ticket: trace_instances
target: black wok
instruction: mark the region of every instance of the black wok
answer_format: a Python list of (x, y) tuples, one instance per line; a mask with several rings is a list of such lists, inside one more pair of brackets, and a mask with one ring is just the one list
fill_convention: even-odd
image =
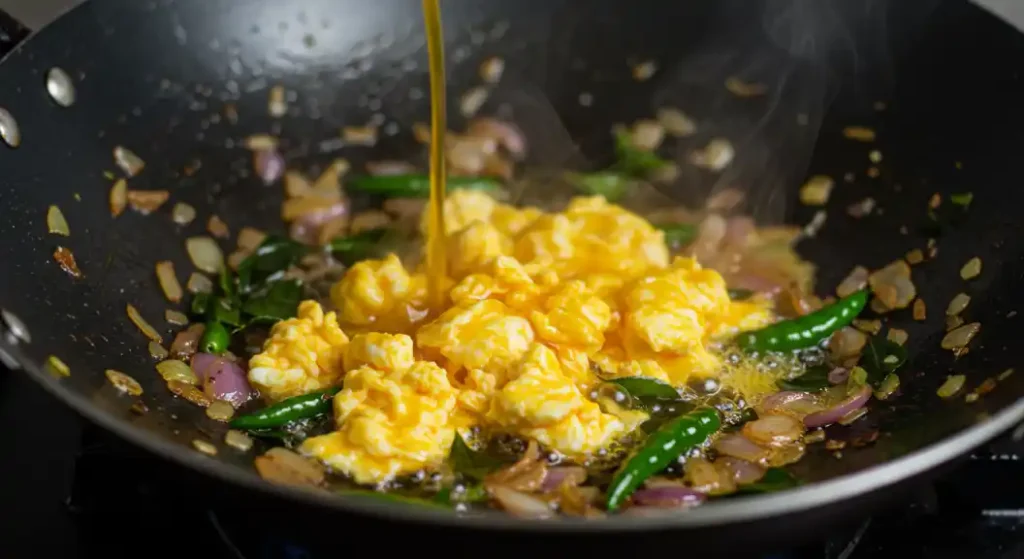
[[(19, 146), (0, 145), (2, 361), (26, 372), (79, 413), (140, 447), (167, 458), (178, 476), (190, 477), (219, 496), (223, 506), (266, 518), (261, 526), (337, 542), (353, 534), (401, 530), (403, 542), (489, 543), (513, 551), (564, 541), (633, 550), (750, 551), (821, 536), (821, 529), (900, 493), (895, 489), (955, 459), (1024, 417), (1024, 377), (1013, 374), (975, 404), (937, 398), (935, 391), (950, 373), (966, 374), (970, 388), (1018, 363), (1024, 246), (1020, 154), (1024, 145), (1024, 37), (978, 8), (959, 2), (779, 3), (590, 1), (448, 2), (445, 6), (452, 97), (477, 83), (476, 67), (488, 55), (506, 59), (506, 77), (484, 112), (508, 113), (528, 132), (534, 166), (600, 164), (609, 158), (609, 126), (651, 114), (660, 103), (676, 105), (734, 137), (740, 156), (723, 177), (683, 173), (686, 184), (668, 194), (692, 202), (724, 182), (749, 188), (758, 217), (806, 224), (813, 212), (792, 202), (804, 172), (857, 175), (852, 183), (839, 181), (822, 231), (800, 247), (820, 268), (819, 292), (829, 292), (854, 264), (880, 266), (927, 242), (919, 230), (930, 195), (973, 191), (976, 197), (965, 221), (939, 239), (939, 258), (915, 268), (915, 280), (931, 314), (924, 323), (897, 312), (891, 322), (910, 331), (910, 354), (899, 398), (873, 408), (865, 424), (882, 432), (875, 443), (843, 450), (841, 459), (819, 447), (792, 469), (807, 485), (787, 492), (719, 501), (670, 519), (611, 518), (606, 521), (530, 523), (501, 515), (465, 518), (413, 508), (356, 502), (267, 484), (254, 474), (249, 457), (222, 447), (216, 458), (200, 454), (189, 445), (197, 436), (219, 442), (223, 428), (165, 390), (145, 352), (145, 340), (124, 315), (125, 303), (133, 304), (169, 337), (152, 263), (172, 258), (181, 270), (189, 269), (180, 231), (165, 214), (110, 217), (106, 199), (114, 145), (128, 146), (148, 163), (132, 187), (172, 189), (173, 199), (199, 207), (201, 219), (216, 212), (232, 227), (278, 224), (279, 191), (248, 175), (249, 157), (239, 141), (250, 133), (279, 133), (292, 166), (311, 168), (334, 159), (338, 127), (382, 119), (386, 130), (376, 148), (342, 150), (352, 162), (419, 155), (408, 127), (427, 118), (426, 99), (409, 92), (427, 86), (418, 1), (242, 0), (91, 0), (16, 47), (0, 65), (0, 105), (13, 118), (2, 123), (11, 144), (14, 121), (21, 133)], [(966, 317), (983, 325), (968, 354), (957, 360), (939, 348), (946, 302), (961, 290), (973, 297)], [(839, 130), (850, 123), (874, 126), (884, 158), (878, 180), (866, 177), (868, 147), (842, 139)], [(107, 367), (129, 372), (142, 383), (150, 413), (138, 416), (103, 377)], [(734, 73), (773, 85), (764, 99), (741, 102), (725, 94), (720, 83)], [(76, 103), (63, 109), (47, 93), (46, 74), (53, 66), (65, 69), (74, 83)], [(267, 89), (276, 83), (296, 93), (289, 116), (276, 121), (267, 116)], [(73, 231), (68, 239), (47, 235), (44, 216), (50, 203), (61, 206)], [(58, 243), (73, 249), (85, 278), (74, 281), (50, 258)], [(847, 217), (844, 207), (870, 195), (881, 210), (861, 221)], [(973, 255), (984, 259), (984, 273), (968, 284), (957, 271)], [(629, 66), (656, 59), (659, 70), (649, 82), (634, 81)], [(55, 378), (41, 366), (52, 353), (71, 366), (70, 378)], [(216, 117), (229, 102), (237, 106), (238, 124)], [(580, 105), (580, 92), (592, 93), (593, 106)], [(813, 32), (797, 25), (810, 13)], [(201, 230), (199, 218), (185, 232)]]

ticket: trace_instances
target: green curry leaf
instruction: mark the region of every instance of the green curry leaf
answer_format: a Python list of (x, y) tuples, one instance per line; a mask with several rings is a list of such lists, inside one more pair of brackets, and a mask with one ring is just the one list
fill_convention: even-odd
[(624, 129), (615, 131), (615, 145), (617, 157), (617, 162), (613, 168), (628, 175), (642, 177), (670, 163), (653, 152), (641, 149), (634, 145), (630, 132)]
[(833, 384), (827, 379), (832, 367), (822, 364), (809, 367), (803, 375), (789, 380), (782, 380), (777, 383), (780, 389), (787, 390), (805, 392), (817, 392), (829, 387)]
[(867, 343), (858, 362), (858, 366), (864, 369), (867, 373), (867, 381), (873, 385), (877, 385), (889, 374), (899, 369), (907, 361), (907, 352), (904, 347), (882, 336), (873, 336)]
[(673, 248), (677, 248), (685, 246), (691, 243), (697, 236), (698, 232), (696, 226), (689, 224), (678, 223), (680, 224), (669, 224), (659, 225), (658, 228), (664, 232), (664, 237), (666, 244)]
[(602, 171), (590, 173), (570, 173), (566, 175), (568, 181), (579, 191), (585, 194), (602, 196), (610, 202), (615, 202), (621, 199), (628, 191), (633, 182), (631, 178), (621, 173), (610, 171)]
[(505, 465), (504, 461), (485, 452), (474, 450), (465, 442), (461, 436), (457, 433), (453, 442), (449, 456), (449, 462), (455, 472), (480, 481), (487, 475)]
[(643, 377), (624, 377), (607, 381), (617, 386), (629, 396), (637, 400), (658, 401), (675, 401), (680, 399), (678, 391), (671, 386), (656, 379)]
[(755, 483), (739, 486), (737, 493), (742, 494), (754, 494), (774, 492), (796, 487), (800, 485), (800, 481), (783, 468), (770, 468), (766, 472), (762, 479)]

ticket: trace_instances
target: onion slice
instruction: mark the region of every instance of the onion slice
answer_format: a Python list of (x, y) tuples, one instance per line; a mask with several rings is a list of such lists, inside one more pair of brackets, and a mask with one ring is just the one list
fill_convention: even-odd
[(156, 274), (160, 285), (166, 298), (173, 303), (179, 302), (183, 298), (183, 293), (181, 285), (177, 278), (172, 261), (161, 261), (156, 264)]
[(809, 428), (820, 427), (834, 423), (852, 411), (864, 406), (868, 401), (872, 392), (870, 386), (866, 385), (860, 388), (838, 404), (826, 410), (810, 414), (804, 418), (804, 425)]
[(502, 508), (514, 516), (522, 518), (542, 519), (553, 517), (553, 511), (547, 502), (536, 497), (498, 485), (487, 488), (491, 495)]
[(186, 249), (193, 264), (201, 271), (213, 274), (219, 273), (224, 266), (224, 255), (214, 239), (206, 236), (199, 236), (186, 239)]
[(254, 393), (246, 377), (244, 370), (237, 364), (225, 358), (205, 353), (196, 353), (192, 358), (191, 362), (192, 368), (203, 385), (205, 393), (214, 400), (225, 400), (237, 408), (253, 397)]
[(700, 504), (706, 500), (706, 496), (702, 493), (686, 486), (679, 484), (672, 486), (665, 485), (653, 488), (646, 488), (636, 491), (632, 496), (632, 502), (641, 506), (651, 506), (661, 508), (689, 508)]

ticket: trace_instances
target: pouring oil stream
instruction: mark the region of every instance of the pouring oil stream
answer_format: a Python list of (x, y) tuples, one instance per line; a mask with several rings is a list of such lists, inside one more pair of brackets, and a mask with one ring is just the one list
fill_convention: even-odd
[(444, 220), (444, 201), (446, 193), (446, 166), (444, 145), (446, 129), (446, 95), (442, 24), (438, 0), (422, 0), (429, 63), (430, 85), (431, 133), (429, 164), (430, 195), (426, 261), (428, 281), (428, 293), (431, 309), (439, 311), (444, 302), (444, 289), (447, 275), (446, 232)]

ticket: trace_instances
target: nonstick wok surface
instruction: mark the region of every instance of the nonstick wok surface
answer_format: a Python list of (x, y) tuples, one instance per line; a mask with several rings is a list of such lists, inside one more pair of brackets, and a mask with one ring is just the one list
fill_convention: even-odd
[[(800, 144), (815, 134), (789, 125), (804, 100), (821, 133), (808, 168), (812, 174), (857, 174), (853, 183), (838, 181), (822, 233), (800, 247), (820, 267), (819, 292), (828, 292), (856, 263), (878, 268), (927, 242), (919, 230), (930, 195), (972, 191), (976, 197), (965, 223), (939, 240), (939, 258), (915, 268), (914, 279), (930, 310), (926, 323), (895, 312), (890, 323), (911, 332), (900, 397), (874, 406), (863, 427), (882, 432), (874, 444), (843, 449), (841, 460), (819, 446), (791, 470), (808, 485), (786, 493), (722, 500), (668, 520), (616, 518), (592, 523), (529, 523), (499, 515), (471, 519), (379, 504), (363, 504), (263, 483), (251, 469), (251, 457), (221, 446), (217, 457), (202, 456), (189, 445), (195, 437), (220, 442), (224, 430), (192, 405), (172, 397), (153, 369), (144, 338), (124, 315), (130, 302), (169, 340), (173, 333), (161, 318), (167, 307), (152, 271), (156, 259), (172, 259), (180, 272), (190, 269), (182, 239), (201, 231), (208, 216), (216, 212), (234, 231), (251, 224), (271, 229), (278, 221), (279, 190), (248, 175), (251, 160), (240, 139), (259, 132), (280, 135), (291, 167), (311, 169), (341, 155), (353, 162), (411, 157), (420, 153), (408, 129), (427, 118), (425, 62), (418, 2), (335, 0), (209, 2), (202, 0), (131, 2), (94, 0), (72, 11), (19, 47), (0, 64), (0, 105), (14, 116), (21, 131), (20, 147), (0, 146), (0, 263), (0, 303), (7, 325), (0, 353), (86, 417), (151, 451), (233, 485), (318, 510), (433, 521), (444, 525), (555, 531), (679, 530), (726, 526), (810, 511), (878, 490), (930, 470), (994, 436), (1024, 416), (1023, 377), (1014, 374), (975, 404), (940, 400), (934, 392), (950, 373), (966, 374), (968, 389), (1018, 364), (1023, 262), (1022, 184), (1024, 38), (989, 15), (962, 2), (935, 2), (927, 15), (886, 2), (872, 7), (886, 12), (885, 27), (849, 23), (849, 44), (834, 58), (792, 61), (790, 81), (770, 91), (763, 128), (736, 123), (738, 151), (777, 146), (767, 159), (739, 170), (728, 179), (744, 185), (787, 183), (789, 197), (758, 189), (758, 216), (805, 224), (814, 212), (792, 201), (808, 165), (800, 156)], [(752, 71), (769, 80), (780, 67), (778, 53), (766, 54), (745, 34), (716, 34), (735, 4), (655, 2), (641, 9), (615, 1), (589, 2), (585, 12), (569, 1), (465, 2), (446, 5), (451, 97), (477, 84), (476, 67), (489, 55), (506, 59), (506, 75), (483, 112), (507, 113), (528, 132), (535, 166), (596, 164), (609, 158), (609, 126), (651, 114), (660, 103), (673, 104), (696, 116), (746, 114), (747, 109), (702, 86), (734, 72)], [(173, 200), (198, 207), (200, 217), (184, 229), (171, 223), (168, 204), (153, 216), (129, 211), (114, 221), (106, 205), (115, 145), (128, 146), (147, 162), (143, 173), (129, 182), (134, 189), (171, 189)], [(969, 353), (956, 361), (939, 347), (946, 303), (961, 290), (973, 296), (966, 317), (984, 325)], [(851, 123), (876, 127), (884, 158), (879, 179), (866, 178), (869, 147), (844, 140), (838, 130)], [(137, 416), (103, 377), (108, 367), (127, 372), (143, 385), (149, 413)], [(376, 147), (337, 150), (338, 127), (382, 120), (381, 140)], [(74, 79), (78, 101), (61, 109), (46, 94), (45, 74), (58, 65)], [(710, 43), (721, 49), (735, 38), (740, 53), (694, 77), (693, 53)], [(288, 117), (275, 121), (266, 114), (267, 90), (278, 83), (295, 93)], [(67, 240), (46, 234), (45, 213), (50, 203), (60, 205), (73, 231)], [(73, 249), (85, 278), (74, 281), (51, 260), (57, 244)], [(881, 211), (861, 221), (846, 216), (845, 206), (867, 196), (875, 198)], [(647, 83), (633, 80), (629, 67), (643, 60), (658, 60), (659, 73)], [(984, 259), (984, 274), (969, 283), (959, 279), (959, 266), (975, 255)], [(70, 365), (71, 377), (57, 380), (40, 367), (52, 353)], [(696, 176), (692, 188), (671, 193), (690, 201), (711, 189), (716, 177)], [(825, 60), (834, 74), (825, 86), (816, 73)], [(229, 103), (238, 108), (237, 125), (221, 116)], [(579, 104), (580, 92), (593, 94), (592, 107)]]

